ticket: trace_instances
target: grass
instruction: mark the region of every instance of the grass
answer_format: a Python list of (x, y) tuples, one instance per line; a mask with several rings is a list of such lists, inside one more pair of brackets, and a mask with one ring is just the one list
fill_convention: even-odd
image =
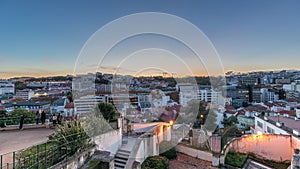
[(225, 160), (225, 164), (226, 164), (237, 167), (242, 168), (244, 164), (248, 158), (252, 160), (260, 163), (264, 165), (268, 166), (272, 168), (281, 169), (285, 169), (289, 167), (290, 166), (290, 162), (275, 162), (270, 160), (259, 158), (252, 154), (247, 154), (249, 155), (233, 152), (229, 152), (226, 157)]
[(226, 156), (225, 161), (226, 164), (241, 168), (242, 168), (242, 167), (246, 161), (247, 159), (247, 155), (233, 152), (229, 152)]

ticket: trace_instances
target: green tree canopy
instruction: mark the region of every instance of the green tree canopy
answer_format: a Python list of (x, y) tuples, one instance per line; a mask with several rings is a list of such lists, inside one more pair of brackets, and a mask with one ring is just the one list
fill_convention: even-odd
[(66, 96), (70, 102), (73, 102), (73, 95), (72, 91), (68, 91), (66, 95)]
[(15, 89), (18, 90), (22, 90), (26, 88), (26, 84), (22, 83), (24, 82), (17, 81), (15, 84)]
[(151, 156), (153, 157), (148, 157), (142, 164), (141, 168), (144, 169), (167, 169), (168, 167), (169, 160), (166, 157), (162, 156)]
[(117, 112), (115, 108), (111, 103), (101, 102), (96, 106), (96, 108), (95, 113), (96, 117), (100, 117), (102, 115), (103, 118), (109, 122), (114, 121), (118, 120), (117, 119)]

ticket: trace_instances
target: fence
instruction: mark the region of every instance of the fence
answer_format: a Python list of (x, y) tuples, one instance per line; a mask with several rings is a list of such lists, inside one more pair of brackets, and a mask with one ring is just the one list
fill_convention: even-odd
[(29, 148), (13, 152), (1, 155), (0, 156), (0, 169), (24, 169), (28, 168), (33, 169), (45, 169), (54, 165), (64, 160), (68, 161), (68, 158), (76, 153), (79, 153), (93, 146), (91, 140), (85, 132), (80, 132), (82, 133), (77, 133), (63, 137), (58, 138), (50, 140), (44, 143), (30, 147)]
[[(1, 118), (0, 119), (0, 127), (10, 126), (15, 125), (19, 125), (20, 123), (20, 118), (22, 117), (3, 117)], [(35, 121), (35, 117), (33, 116), (28, 116), (24, 118), (24, 123), (22, 124), (32, 124), (36, 123)]]

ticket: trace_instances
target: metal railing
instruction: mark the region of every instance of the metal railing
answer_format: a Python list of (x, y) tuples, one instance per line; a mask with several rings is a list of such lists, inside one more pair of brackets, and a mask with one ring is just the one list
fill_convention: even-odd
[[(1, 118), (0, 119), (0, 127), (11, 126), (15, 125), (19, 125), (20, 123), (20, 121), (21, 117), (3, 117)], [(24, 123), (22, 124), (34, 124), (36, 123), (35, 118), (34, 116), (28, 116), (24, 118)]]
[(91, 143), (91, 140), (85, 132), (80, 132), (82, 133), (77, 133), (63, 137), (55, 139), (24, 149), (0, 155), (0, 169), (28, 169), (26, 168), (35, 169), (41, 169), (48, 168), (56, 164), (65, 160), (66, 161), (73, 155), (84, 151), (89, 148), (95, 145)]

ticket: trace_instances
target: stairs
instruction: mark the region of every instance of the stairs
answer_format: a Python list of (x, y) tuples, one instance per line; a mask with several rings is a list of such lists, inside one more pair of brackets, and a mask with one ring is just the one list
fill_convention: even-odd
[(124, 169), (125, 167), (131, 152), (123, 149), (119, 149), (115, 157), (115, 169)]

